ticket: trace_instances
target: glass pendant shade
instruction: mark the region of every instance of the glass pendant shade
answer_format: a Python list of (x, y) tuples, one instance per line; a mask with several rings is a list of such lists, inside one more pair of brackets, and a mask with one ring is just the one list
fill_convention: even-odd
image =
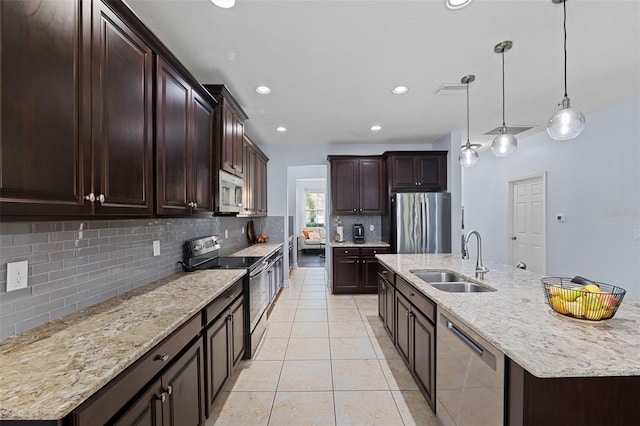
[(579, 135), (583, 130), (585, 126), (585, 117), (583, 113), (574, 108), (570, 107), (569, 98), (565, 97), (562, 103), (562, 108), (553, 115), (548, 122), (547, 127), (547, 131), (550, 137), (555, 140), (568, 140), (573, 139)]
[(517, 146), (517, 140), (515, 136), (508, 133), (507, 127), (506, 126), (501, 129), (502, 133), (496, 137), (492, 143), (491, 148), (492, 153), (497, 157), (505, 157), (510, 155), (516, 150)]
[(459, 156), (459, 162), (462, 167), (470, 167), (476, 164), (479, 158), (478, 153), (475, 149), (470, 146), (463, 147)]

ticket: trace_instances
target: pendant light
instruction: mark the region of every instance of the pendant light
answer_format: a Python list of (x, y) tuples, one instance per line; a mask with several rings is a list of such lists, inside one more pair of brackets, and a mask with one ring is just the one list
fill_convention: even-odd
[(509, 50), (512, 46), (512, 41), (505, 41), (498, 43), (494, 48), (494, 52), (502, 54), (502, 126), (500, 130), (501, 134), (494, 139), (491, 146), (491, 150), (496, 157), (505, 157), (510, 155), (517, 149), (517, 141), (516, 137), (508, 132), (508, 129), (505, 123), (505, 79), (504, 52)]
[(476, 164), (478, 160), (478, 151), (475, 149), (481, 145), (470, 143), (469, 134), (469, 84), (475, 80), (475, 75), (469, 75), (462, 77), (461, 82), (466, 85), (467, 103), (467, 142), (462, 148), (461, 152), (459, 156), (459, 162), (462, 167), (470, 167)]
[(570, 106), (570, 100), (567, 93), (567, 50), (566, 13), (566, 0), (552, 0), (553, 4), (563, 3), (564, 19), (564, 85), (565, 89), (563, 101), (559, 104), (562, 108), (551, 117), (547, 124), (547, 132), (552, 139), (559, 140), (568, 140), (573, 139), (581, 133), (585, 125), (585, 116), (578, 110)]

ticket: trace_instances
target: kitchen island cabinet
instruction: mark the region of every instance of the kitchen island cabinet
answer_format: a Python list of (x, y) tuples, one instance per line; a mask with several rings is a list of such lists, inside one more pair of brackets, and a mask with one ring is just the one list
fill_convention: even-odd
[(383, 325), (385, 330), (394, 344), (396, 343), (395, 334), (395, 284), (394, 286), (395, 277), (392, 272), (382, 265), (379, 265), (378, 280), (378, 315)]
[[(489, 270), (484, 279), (474, 279), (475, 261), (460, 259), (460, 255), (444, 254), (390, 254), (377, 256), (381, 264), (396, 275), (396, 285), (399, 277), (414, 291), (446, 310), (505, 355), (505, 425), (567, 424), (595, 425), (610, 424), (635, 424), (640, 415), (637, 397), (640, 391), (640, 360), (637, 356), (638, 339), (637, 330), (640, 325), (640, 301), (625, 299), (613, 319), (597, 323), (578, 321), (555, 314), (545, 303), (538, 274), (490, 262), (484, 262)], [(421, 280), (411, 272), (416, 270), (449, 271), (463, 275), (470, 281), (497, 289), (493, 292), (463, 294), (443, 292)], [(405, 330), (399, 324), (395, 330)]]

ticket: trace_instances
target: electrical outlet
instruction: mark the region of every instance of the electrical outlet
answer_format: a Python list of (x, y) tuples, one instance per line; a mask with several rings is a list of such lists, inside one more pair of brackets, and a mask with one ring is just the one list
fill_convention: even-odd
[(371, 232), (374, 232), (375, 228), (375, 227), (372, 223), (369, 228)]
[(28, 261), (21, 261), (17, 262), (7, 263), (7, 292), (27, 287), (28, 283)]
[(245, 233), (245, 229), (243, 225), (241, 228), (241, 234), (244, 234)]
[(160, 256), (160, 241), (158, 240), (154, 240), (153, 243), (153, 256)]
[(636, 241), (640, 241), (640, 229), (635, 229), (634, 232), (634, 238)]
[(224, 231), (224, 238), (227, 239), (228, 239), (228, 231), (226, 228)]

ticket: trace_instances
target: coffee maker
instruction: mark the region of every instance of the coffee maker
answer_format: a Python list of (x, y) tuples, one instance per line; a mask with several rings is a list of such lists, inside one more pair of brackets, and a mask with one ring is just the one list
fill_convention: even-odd
[(361, 244), (365, 244), (364, 225), (362, 224), (353, 224), (353, 229), (354, 243)]

